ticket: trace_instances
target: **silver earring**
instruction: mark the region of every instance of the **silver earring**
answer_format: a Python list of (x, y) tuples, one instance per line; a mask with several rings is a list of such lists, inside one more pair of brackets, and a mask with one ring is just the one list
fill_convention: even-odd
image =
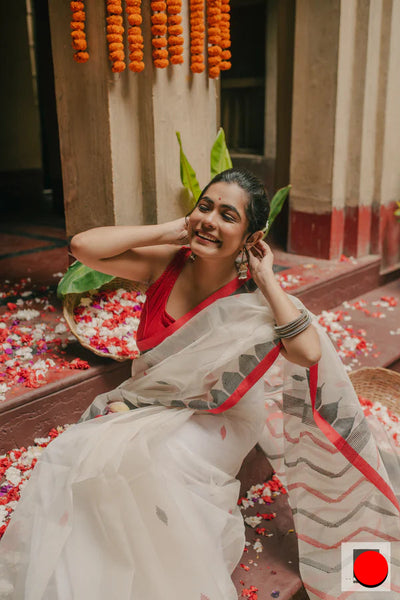
[(241, 280), (247, 279), (248, 264), (246, 255), (245, 250), (244, 248), (242, 251), (241, 257), (241, 261), (238, 268), (238, 279)]

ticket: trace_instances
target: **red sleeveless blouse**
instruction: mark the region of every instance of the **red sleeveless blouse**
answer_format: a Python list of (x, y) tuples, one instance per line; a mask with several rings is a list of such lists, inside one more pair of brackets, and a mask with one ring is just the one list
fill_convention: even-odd
[(162, 329), (168, 326), (175, 321), (165, 310), (166, 305), (173, 286), (191, 252), (190, 247), (183, 247), (178, 250), (174, 257), (160, 277), (150, 285), (146, 292), (146, 300), (143, 306), (137, 333), (136, 341), (139, 350), (142, 350), (141, 345), (141, 341), (151, 337), (156, 334)]

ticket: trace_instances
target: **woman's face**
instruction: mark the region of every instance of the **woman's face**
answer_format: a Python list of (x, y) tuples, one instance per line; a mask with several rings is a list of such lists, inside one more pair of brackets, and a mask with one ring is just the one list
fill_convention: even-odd
[(235, 259), (242, 248), (248, 235), (248, 221), (245, 211), (248, 201), (247, 193), (236, 183), (219, 182), (211, 185), (198, 202), (195, 208), (189, 217), (189, 233), (192, 251), (197, 255), (203, 257), (231, 257)]

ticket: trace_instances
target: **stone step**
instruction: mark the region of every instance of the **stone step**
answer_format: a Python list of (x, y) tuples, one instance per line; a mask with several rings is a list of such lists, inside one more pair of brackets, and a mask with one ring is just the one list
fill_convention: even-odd
[[(365, 342), (367, 347), (356, 350), (356, 356), (340, 356), (348, 370), (355, 370), (364, 367), (381, 367), (399, 370), (400, 360), (400, 278), (389, 283), (352, 298), (336, 306), (328, 312), (341, 316), (341, 320), (337, 323), (343, 327), (348, 327)], [(338, 350), (342, 352), (341, 347), (335, 343)], [(384, 301), (392, 298), (390, 302)]]

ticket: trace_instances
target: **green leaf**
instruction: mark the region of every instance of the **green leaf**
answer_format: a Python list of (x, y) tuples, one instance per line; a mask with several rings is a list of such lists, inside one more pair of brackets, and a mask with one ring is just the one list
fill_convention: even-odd
[(105, 274), (90, 268), (75, 260), (70, 266), (63, 277), (60, 281), (57, 288), (57, 295), (60, 299), (67, 294), (72, 293), (82, 293), (91, 290), (97, 290), (104, 284), (115, 278), (114, 276)]
[(224, 131), (222, 127), (219, 130), (211, 151), (210, 161), (211, 171), (211, 179), (216, 175), (224, 170), (232, 168), (232, 163), (231, 159), (226, 143)]
[(288, 195), (291, 188), (291, 184), (285, 187), (278, 190), (273, 197), (270, 204), (270, 212), (268, 218), (268, 225), (263, 230), (264, 234), (263, 238), (264, 240), (267, 236), (275, 219), (281, 211), (284, 203)]
[(180, 148), (180, 173), (181, 181), (184, 187), (188, 190), (191, 195), (191, 199), (193, 207), (194, 207), (201, 193), (201, 190), (194, 170), (187, 159), (183, 151), (180, 133), (176, 131), (176, 134)]

